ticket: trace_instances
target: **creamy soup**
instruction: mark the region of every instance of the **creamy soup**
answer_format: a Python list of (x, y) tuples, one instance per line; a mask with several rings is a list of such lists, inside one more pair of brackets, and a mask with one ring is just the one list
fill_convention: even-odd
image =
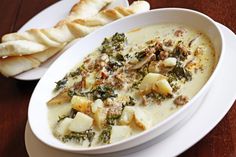
[(57, 95), (47, 102), (49, 109), (49, 124), (55, 137), (65, 143), (80, 147), (90, 147), (108, 144), (117, 142), (149, 129), (150, 128), (162, 121), (185, 105), (202, 87), (206, 82), (214, 70), (215, 58), (215, 53), (211, 43), (207, 36), (189, 27), (175, 24), (159, 24), (135, 29), (125, 33), (116, 33), (111, 37), (105, 38), (101, 46), (88, 55), (82, 62), (77, 65), (63, 78), (56, 83), (54, 94)]

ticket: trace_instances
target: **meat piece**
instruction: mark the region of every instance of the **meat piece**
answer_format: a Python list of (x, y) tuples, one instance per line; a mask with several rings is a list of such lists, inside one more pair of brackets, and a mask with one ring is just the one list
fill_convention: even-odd
[(187, 96), (179, 95), (181, 96), (176, 97), (174, 101), (174, 104), (177, 106), (181, 106), (185, 105), (188, 101), (189, 100)]
[(156, 52), (159, 52), (163, 50), (163, 46), (161, 42), (157, 41), (155, 45), (155, 48)]
[(159, 55), (161, 60), (167, 59), (166, 58), (169, 56), (169, 52), (165, 51), (161, 51)]
[(187, 59), (188, 55), (192, 54), (191, 53), (187, 48), (188, 47), (184, 47), (186, 46), (181, 42), (179, 43), (178, 44), (175, 48), (172, 55), (173, 57), (178, 58), (183, 61), (186, 59)]
[(176, 30), (174, 33), (175, 36), (178, 37), (183, 36), (183, 32), (184, 34), (183, 30)]

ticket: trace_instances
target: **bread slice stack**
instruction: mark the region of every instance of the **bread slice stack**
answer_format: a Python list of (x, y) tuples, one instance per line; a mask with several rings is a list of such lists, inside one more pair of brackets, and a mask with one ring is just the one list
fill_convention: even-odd
[(41, 64), (62, 50), (68, 44), (75, 39), (81, 38), (94, 31), (109, 23), (126, 16), (137, 13), (148, 11), (150, 7), (149, 3), (142, 1), (136, 1), (132, 3), (129, 7), (124, 7), (120, 6), (110, 9), (103, 9), (114, 0), (81, 0), (73, 6), (68, 16), (64, 19), (58, 22), (53, 28), (37, 29), (31, 29), (24, 32), (20, 32), (7, 34), (2, 37), (2, 42), (0, 45), (0, 73), (7, 77), (14, 76), (30, 69), (39, 67)]

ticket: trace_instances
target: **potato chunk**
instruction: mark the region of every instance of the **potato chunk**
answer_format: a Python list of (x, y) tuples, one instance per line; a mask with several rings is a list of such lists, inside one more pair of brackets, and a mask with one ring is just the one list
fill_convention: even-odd
[(173, 57), (168, 57), (170, 58), (166, 58), (163, 62), (164, 67), (174, 67), (176, 65), (177, 59)]
[(102, 100), (101, 99), (97, 99), (96, 101), (95, 99), (95, 102), (91, 104), (91, 109), (94, 114), (96, 112), (98, 107), (102, 108), (104, 105)]
[(141, 89), (139, 90), (146, 91), (150, 91), (156, 82), (162, 79), (167, 78), (165, 76), (160, 74), (154, 73), (148, 73), (144, 78), (141, 83), (139, 87)]
[(92, 101), (91, 101), (85, 97), (77, 96), (73, 96), (71, 100), (72, 108), (80, 112), (86, 113), (90, 111), (90, 106), (91, 108), (90, 104), (91, 106)]
[(119, 124), (125, 125), (129, 124), (132, 120), (134, 116), (134, 107), (130, 106), (126, 106), (122, 112), (119, 122), (121, 123)]
[(106, 121), (107, 111), (105, 108), (98, 107), (94, 115), (94, 119), (96, 124), (99, 129), (102, 129), (103, 128)]
[(151, 115), (139, 108), (136, 108), (135, 110), (134, 119), (135, 117), (135, 122), (137, 125), (139, 127), (145, 130), (149, 129), (152, 125), (152, 119), (148, 116)]
[(161, 95), (167, 96), (167, 95), (172, 93), (172, 88), (169, 83), (166, 79), (162, 79), (162, 80), (157, 81), (154, 86), (153, 90), (158, 93), (163, 94)]
[(69, 130), (76, 132), (82, 132), (87, 130), (91, 128), (89, 127), (91, 127), (93, 123), (93, 119), (89, 116), (83, 113), (79, 112), (78, 111), (75, 117), (71, 122), (69, 126)]
[(55, 134), (60, 136), (61, 135), (66, 135), (69, 131), (69, 126), (70, 124), (73, 119), (71, 118), (66, 118), (62, 120), (56, 127), (54, 131)]
[(113, 143), (120, 141), (127, 138), (127, 137), (131, 136), (131, 128), (128, 126), (112, 126), (111, 135), (110, 142)]

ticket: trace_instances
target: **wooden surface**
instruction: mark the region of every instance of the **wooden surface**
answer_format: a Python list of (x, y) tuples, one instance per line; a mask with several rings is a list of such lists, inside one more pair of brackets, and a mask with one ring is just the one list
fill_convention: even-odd
[[(21, 157), (28, 156), (26, 150), (24, 143), (24, 131), (27, 118), (27, 113), (28, 103), (32, 92), (37, 82), (38, 81), (20, 81), (0, 76), (0, 157)], [(224, 118), (211, 132), (200, 141), (181, 155), (181, 157), (232, 157), (236, 156), (236, 101), (234, 105)], [(152, 8), (177, 7), (187, 8), (197, 10), (206, 14), (221, 23), (225, 25), (235, 32), (236, 32), (236, 0), (158, 0), (149, 0)], [(57, 0), (0, 0), (0, 37), (7, 33), (17, 31), (23, 24), (40, 11), (53, 3), (57, 2)], [(177, 144), (182, 141), (172, 141)]]

